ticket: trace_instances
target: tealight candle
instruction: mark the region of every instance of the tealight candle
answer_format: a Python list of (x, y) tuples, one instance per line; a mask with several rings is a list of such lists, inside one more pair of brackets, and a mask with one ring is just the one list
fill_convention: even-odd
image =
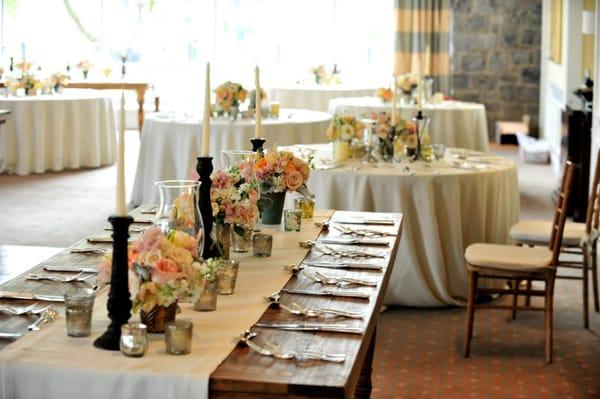
[(302, 211), (297, 209), (284, 209), (284, 231), (301, 231), (301, 225)]
[(235, 288), (239, 266), (239, 261), (235, 260), (223, 260), (219, 265), (217, 270), (218, 282), (218, 293), (221, 295), (228, 295), (233, 294)]
[(167, 353), (176, 355), (187, 354), (191, 352), (191, 344), (193, 325), (191, 321), (187, 320), (178, 320), (176, 321), (170, 322), (166, 325), (165, 336), (166, 351)]
[(315, 204), (314, 200), (303, 197), (298, 197), (294, 199), (294, 204), (296, 209), (300, 210), (302, 214), (302, 218), (312, 218), (314, 213)]
[(146, 353), (148, 345), (147, 334), (147, 328), (145, 324), (133, 322), (128, 323), (121, 326), (120, 350), (125, 356), (134, 357), (141, 357)]
[(253, 255), (257, 257), (267, 257), (271, 256), (272, 250), (272, 246), (273, 236), (269, 234), (257, 233), (253, 237)]

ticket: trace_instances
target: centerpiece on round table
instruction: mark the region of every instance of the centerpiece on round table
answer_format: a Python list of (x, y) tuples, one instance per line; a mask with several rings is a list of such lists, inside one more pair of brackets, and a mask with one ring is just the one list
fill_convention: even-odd
[(393, 91), (389, 88), (381, 87), (376, 90), (375, 95), (382, 100), (383, 103), (388, 103), (392, 101), (393, 97)]
[(260, 200), (261, 204), (261, 223), (269, 225), (276, 225), (281, 223), (285, 195), (287, 191), (297, 191), (305, 186), (310, 173), (308, 164), (300, 158), (294, 156), (293, 152), (281, 151), (271, 149), (265, 153), (264, 157), (260, 158), (255, 165), (255, 169), (256, 177), (259, 183), (261, 196)]
[[(153, 333), (160, 333), (164, 332), (166, 324), (175, 319), (178, 301), (194, 301), (200, 294), (203, 288), (202, 269), (202, 263), (197, 256), (198, 243), (196, 238), (180, 231), (172, 230), (165, 235), (159, 227), (151, 227), (145, 231), (141, 237), (130, 244), (128, 248), (128, 272), (129, 290), (133, 304), (132, 310), (135, 314), (139, 310), (142, 323), (147, 324), (147, 331)], [(100, 267), (100, 281), (105, 282), (110, 281), (111, 264), (111, 255), (107, 255), (103, 260)]]
[(415, 136), (415, 124), (400, 118), (397, 119), (395, 129), (392, 129), (391, 122), (391, 117), (389, 113), (385, 112), (372, 112), (370, 118), (375, 121), (374, 128), (375, 129), (373, 142), (375, 146), (374, 151), (374, 155), (377, 160), (383, 162), (400, 161), (401, 157), (405, 155), (407, 148), (417, 148), (414, 142)]
[(230, 233), (233, 240), (234, 252), (247, 252), (251, 244), (251, 237), (258, 214), (258, 208), (257, 204), (260, 194), (254, 171), (254, 159), (252, 158), (231, 165), (222, 170), (215, 171), (211, 177), (212, 182), (211, 195), (212, 209), (216, 227), (215, 233), (218, 249), (224, 259), (229, 259)]
[(247, 92), (240, 83), (228, 81), (215, 88), (216, 100), (216, 112), (218, 116), (223, 116), (227, 115), (231, 116), (234, 121), (237, 118), (240, 104), (246, 100)]
[(326, 132), (328, 138), (333, 141), (333, 151), (334, 161), (339, 162), (347, 161), (351, 154), (351, 146), (353, 141), (360, 140), (363, 136), (363, 132), (364, 126), (353, 115), (336, 115), (332, 119), (332, 121)]

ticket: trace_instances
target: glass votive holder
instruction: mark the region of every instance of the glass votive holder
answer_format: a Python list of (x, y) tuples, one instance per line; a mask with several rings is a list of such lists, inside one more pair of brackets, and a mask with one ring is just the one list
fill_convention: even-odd
[(91, 325), (92, 313), (95, 296), (95, 292), (91, 289), (84, 289), (64, 294), (65, 304), (66, 323), (67, 335), (74, 337), (86, 337), (91, 335)]
[(218, 285), (218, 280), (215, 276), (215, 278), (209, 280), (205, 280), (204, 285), (202, 292), (194, 304), (194, 309), (197, 311), (212, 311), (216, 310), (217, 301)]
[(165, 339), (166, 351), (168, 354), (179, 355), (191, 353), (191, 348), (193, 324), (190, 320), (177, 320), (167, 323), (165, 331)]
[(284, 230), (289, 232), (290, 231), (301, 231), (301, 225), (302, 211), (298, 209), (284, 209)]
[(276, 101), (272, 101), (269, 105), (270, 105), (270, 114), (272, 118), (278, 118), (280, 114), (280, 102)]
[(270, 257), (272, 252), (272, 245), (273, 239), (272, 235), (268, 234), (260, 233), (256, 233), (253, 237), (253, 255), (257, 257)]
[(234, 293), (239, 267), (239, 261), (235, 260), (227, 260), (221, 262), (217, 268), (218, 286), (218, 295), (230, 295)]
[(301, 210), (301, 218), (312, 218), (314, 213), (315, 206), (315, 202), (313, 199), (309, 199), (304, 197), (298, 197), (294, 199), (294, 203), (295, 209)]
[(433, 144), (432, 146), (434, 155), (436, 159), (436, 160), (440, 160), (444, 158), (445, 152), (445, 145), (443, 144)]
[(132, 357), (142, 357), (146, 352), (148, 347), (147, 330), (146, 325), (142, 323), (130, 322), (121, 326), (120, 350), (125, 356)]

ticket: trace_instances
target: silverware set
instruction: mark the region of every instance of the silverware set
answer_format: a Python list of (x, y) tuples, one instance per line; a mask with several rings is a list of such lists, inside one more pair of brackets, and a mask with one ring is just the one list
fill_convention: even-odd
[(34, 315), (39, 314), (49, 309), (53, 305), (47, 305), (43, 307), (36, 309), (39, 304), (35, 303), (24, 307), (20, 307), (7, 305), (0, 305), (0, 313), (7, 313), (13, 316), (30, 315)]
[[(30, 331), (39, 331), (41, 326), (46, 323), (53, 321), (58, 317), (59, 313), (53, 309), (51, 305), (44, 306), (36, 309), (38, 305), (37, 303), (20, 308), (14, 306), (0, 305), (0, 312), (8, 313), (13, 316), (40, 315), (35, 321), (28, 325), (27, 330)], [(6, 332), (0, 331), (0, 338), (9, 339), (17, 339), (23, 336), (23, 333), (17, 332)]]
[[(142, 233), (147, 229), (143, 227), (131, 226), (130, 226), (128, 231), (131, 233)], [(105, 226), (104, 229), (106, 231), (113, 231), (113, 230), (112, 226)]]
[(364, 318), (364, 314), (361, 312), (353, 312), (336, 309), (328, 308), (304, 307), (293, 301), (289, 306), (285, 304), (281, 303), (281, 297), (279, 293), (275, 293), (265, 299), (267, 302), (288, 312), (295, 315), (301, 315), (307, 317), (323, 317), (326, 315), (330, 315), (340, 317), (356, 319), (360, 319)]
[(94, 276), (94, 274), (90, 274), (82, 271), (77, 274), (69, 276), (57, 274), (44, 273), (44, 274), (31, 273), (26, 275), (24, 279), (30, 280), (47, 281), (63, 283), (70, 283), (74, 282), (76, 283), (80, 282), (85, 284), (91, 287), (95, 287), (97, 285), (95, 283), (91, 283), (87, 281), (89, 278)]
[(318, 242), (312, 240), (308, 240), (299, 242), (300, 247), (315, 250), (315, 251), (327, 256), (332, 256), (338, 258), (346, 257), (351, 258), (384, 258), (386, 255), (378, 252), (364, 251), (366, 250), (349, 249), (341, 250), (343, 249), (338, 249), (326, 244), (321, 244)]
[(365, 292), (349, 290), (334, 290), (324, 289), (320, 290), (298, 289), (289, 289), (283, 288), (280, 292), (291, 294), (303, 295), (318, 296), (326, 296), (339, 297), (350, 298), (363, 299), (370, 300), (370, 294)]
[(93, 254), (100, 255), (108, 254), (108, 250), (104, 248), (84, 247), (75, 247), (69, 249), (70, 254), (71, 253), (89, 254)]
[(304, 275), (313, 281), (325, 285), (334, 285), (338, 287), (350, 286), (355, 285), (362, 286), (377, 287), (377, 281), (371, 280), (366, 280), (347, 277), (336, 277), (330, 276), (318, 271), (310, 272), (305, 269), (301, 271)]
[(359, 269), (375, 271), (380, 271), (384, 268), (380, 265), (369, 263), (351, 262), (338, 262), (316, 261), (305, 261), (301, 264), (290, 264), (284, 267), (293, 273), (296, 273), (302, 270), (307, 266), (320, 268), (339, 269)]
[(286, 350), (271, 342), (264, 342), (262, 346), (251, 340), (258, 335), (258, 333), (247, 330), (237, 338), (237, 341), (242, 343), (261, 355), (273, 357), (278, 359), (302, 361), (311, 360), (318, 360), (339, 363), (345, 362), (346, 354), (330, 354), (321, 352), (304, 350), (302, 351), (298, 351)]
[(385, 232), (375, 230), (371, 229), (358, 229), (349, 227), (344, 225), (340, 225), (334, 224), (332, 227), (336, 230), (344, 234), (352, 235), (356, 236), (365, 237), (383, 237), (394, 236), (396, 235)]

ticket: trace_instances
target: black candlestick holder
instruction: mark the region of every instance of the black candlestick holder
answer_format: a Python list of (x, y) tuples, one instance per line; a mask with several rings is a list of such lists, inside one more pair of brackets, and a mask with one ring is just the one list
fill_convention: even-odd
[(264, 144), (266, 141), (266, 139), (262, 138), (253, 138), (249, 141), (251, 141), (252, 147), (252, 151), (257, 152), (264, 152)]
[(120, 349), (121, 326), (127, 322), (131, 316), (130, 312), (132, 305), (128, 284), (128, 249), (129, 227), (133, 222), (132, 216), (117, 216), (113, 215), (108, 218), (113, 227), (113, 246), (110, 288), (107, 304), (108, 316), (111, 321), (106, 331), (93, 342), (96, 348), (115, 351)]
[(422, 143), (421, 143), (425, 130), (427, 127), (429, 122), (429, 118), (422, 113), (422, 110), (418, 110), (418, 111), (415, 117), (413, 117), (413, 121), (415, 124), (416, 144), (416, 148), (411, 160), (415, 161), (419, 159), (424, 159), (422, 152)]
[(198, 204), (204, 227), (204, 247), (202, 253), (202, 258), (207, 259), (216, 256), (216, 253), (211, 236), (214, 218), (212, 212), (212, 208), (210, 195), (212, 184), (211, 175), (213, 171), (212, 157), (205, 156), (207, 157), (197, 157), (197, 164), (196, 169), (198, 173), (200, 182)]

